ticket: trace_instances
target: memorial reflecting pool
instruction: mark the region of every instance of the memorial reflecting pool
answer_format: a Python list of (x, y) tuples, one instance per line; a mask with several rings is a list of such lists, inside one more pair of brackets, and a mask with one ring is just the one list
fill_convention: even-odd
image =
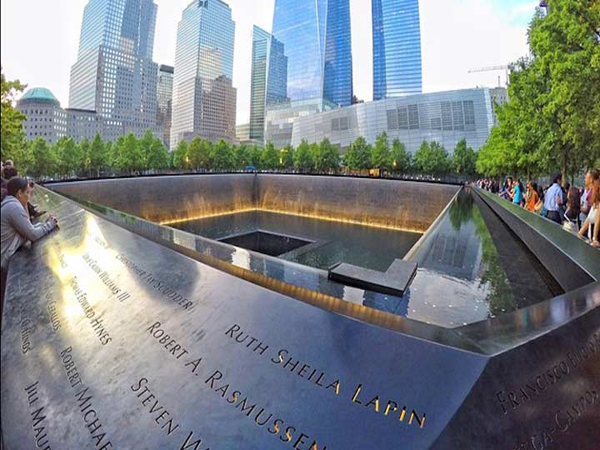
[(476, 202), (472, 193), (467, 190), (456, 196), (433, 230), (421, 241), (422, 234), (394, 229), (256, 210), (172, 223), (172, 227), (198, 235), (315, 268), (326, 270), (334, 264), (342, 262), (378, 271), (385, 272), (395, 259), (404, 258), (410, 250), (408, 258), (418, 263), (419, 270), (408, 292), (402, 298), (366, 292), (358, 293), (348, 286), (344, 291), (344, 299), (412, 318), (449, 327), (455, 327), (482, 320), (545, 300), (564, 292), (538, 260), (494, 214), (485, 204)]
[(380, 271), (385, 271), (395, 259), (404, 257), (422, 234), (390, 229), (339, 222), (322, 220), (292, 215), (274, 213), (266, 211), (251, 211), (246, 212), (172, 224), (176, 228), (216, 240), (223, 240), (229, 236), (246, 234), (260, 230), (279, 235), (285, 235), (304, 239), (309, 244), (276, 256), (284, 259), (320, 269), (326, 269), (338, 262), (345, 262)]

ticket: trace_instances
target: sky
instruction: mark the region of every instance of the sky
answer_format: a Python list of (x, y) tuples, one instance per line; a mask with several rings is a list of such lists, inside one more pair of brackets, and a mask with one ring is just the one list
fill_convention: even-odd
[[(505, 71), (469, 73), (469, 70), (506, 64), (527, 55), (527, 26), (540, 0), (420, 0), (424, 93), (481, 86), (492, 87), (505, 82)], [(1, 0), (0, 48), (1, 63), (7, 79), (17, 79), (31, 87), (45, 87), (51, 90), (64, 107), (68, 107), (68, 99), (70, 68), (76, 60), (83, 10), (87, 0)], [(237, 88), (237, 124), (249, 122), (252, 33), (253, 24), (271, 32), (274, 0), (228, 0), (236, 24), (233, 85)], [(367, 101), (372, 100), (372, 63), (371, 0), (350, 0), (351, 6), (354, 91), (358, 98)], [(174, 64), (177, 26), (184, 8), (191, 0), (154, 0), (158, 7), (154, 53), (154, 61), (160, 64)]]

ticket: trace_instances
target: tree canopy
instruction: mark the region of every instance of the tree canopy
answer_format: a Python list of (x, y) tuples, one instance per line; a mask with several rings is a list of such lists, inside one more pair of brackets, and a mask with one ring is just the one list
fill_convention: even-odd
[(499, 125), (492, 133), (485, 146), (481, 149), (477, 169), (486, 175), (523, 174), (531, 177), (560, 170), (564, 180), (583, 169), (593, 166), (600, 155), (600, 28), (600, 4), (595, 0), (548, 0), (548, 15), (538, 10), (530, 25), (528, 34), (530, 56), (512, 64), (509, 91), (510, 102), (497, 109)]
[(32, 162), (31, 157), (28, 153), (28, 148), (25, 143), (25, 135), (23, 130), (22, 123), (27, 117), (18, 111), (13, 105), (16, 95), (25, 89), (26, 85), (21, 84), (19, 80), (7, 81), (2, 70), (1, 75), (1, 112), (0, 119), (1, 123), (0, 144), (2, 161), (9, 160), (18, 161), (22, 170), (26, 170)]
[(420, 173), (440, 176), (449, 173), (451, 169), (451, 161), (445, 148), (437, 142), (433, 142), (429, 143), (424, 141), (415, 154), (415, 167)]

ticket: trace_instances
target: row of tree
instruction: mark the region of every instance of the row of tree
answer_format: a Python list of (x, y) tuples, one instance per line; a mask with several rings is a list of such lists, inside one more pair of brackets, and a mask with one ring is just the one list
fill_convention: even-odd
[(482, 174), (495, 177), (509, 174), (525, 176), (529, 179), (561, 170), (564, 181), (587, 168), (600, 166), (600, 3), (596, 0), (547, 0), (548, 14), (540, 7), (531, 23), (528, 31), (530, 56), (512, 64), (509, 91), (510, 101), (497, 109), (499, 125), (493, 129), (487, 143), (480, 151), (477, 167)]
[(17, 161), (20, 170), (37, 178), (52, 177), (66, 178), (75, 177), (96, 177), (101, 174), (112, 173), (130, 174), (151, 171), (174, 170), (178, 171), (201, 170), (226, 171), (250, 169), (263, 170), (291, 170), (309, 173), (336, 173), (342, 170), (360, 172), (375, 168), (382, 172), (401, 173), (416, 173), (441, 176), (453, 173), (467, 177), (474, 176), (477, 154), (467, 144), (465, 140), (459, 141), (452, 156), (437, 142), (423, 142), (414, 156), (408, 151), (403, 143), (396, 139), (390, 145), (385, 132), (377, 137), (375, 145), (370, 145), (363, 137), (359, 137), (350, 147), (345, 155), (341, 156), (338, 148), (325, 139), (319, 144), (308, 144), (305, 140), (296, 148), (287, 146), (279, 150), (270, 143), (264, 148), (258, 146), (232, 145), (223, 140), (213, 143), (196, 136), (191, 142), (181, 141), (173, 152), (168, 152), (162, 142), (148, 131), (140, 140), (130, 133), (117, 139), (116, 143), (106, 142), (97, 134), (91, 142), (85, 139), (78, 143), (69, 137), (62, 137), (53, 145), (49, 145), (43, 137), (39, 137), (25, 145)]
[(154, 137), (151, 132), (147, 131), (144, 137), (139, 139), (130, 133), (117, 139), (115, 143), (104, 142), (98, 133), (91, 142), (84, 138), (79, 144), (72, 137), (62, 137), (53, 145), (49, 145), (43, 137), (38, 137), (24, 146), (16, 162), (21, 171), (37, 178), (57, 176), (63, 178), (78, 176), (95, 177), (107, 171), (127, 173), (133, 173), (146, 170), (162, 170), (170, 168), (170, 155), (160, 139)]
[(470, 178), (476, 174), (477, 153), (470, 147), (468, 147), (465, 139), (461, 140), (454, 149), (454, 154), (450, 155), (442, 145), (436, 142), (428, 142), (424, 141), (414, 155), (407, 151), (405, 145), (398, 139), (394, 139), (390, 147), (388, 135), (384, 132), (376, 138), (374, 146), (369, 145), (363, 137), (359, 137), (349, 148), (344, 158), (344, 165), (352, 170), (362, 170), (372, 168), (377, 168), (383, 171), (402, 173), (417, 173), (442, 176), (452, 173)]

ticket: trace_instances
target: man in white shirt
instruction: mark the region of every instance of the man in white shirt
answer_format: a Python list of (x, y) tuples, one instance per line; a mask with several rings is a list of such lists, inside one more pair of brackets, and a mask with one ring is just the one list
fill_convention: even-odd
[(564, 194), (561, 186), (562, 180), (562, 174), (557, 174), (553, 179), (553, 183), (546, 193), (544, 203), (544, 207), (546, 211), (546, 215), (545, 217), (559, 224), (562, 224), (562, 218), (560, 212), (560, 207), (565, 204)]

